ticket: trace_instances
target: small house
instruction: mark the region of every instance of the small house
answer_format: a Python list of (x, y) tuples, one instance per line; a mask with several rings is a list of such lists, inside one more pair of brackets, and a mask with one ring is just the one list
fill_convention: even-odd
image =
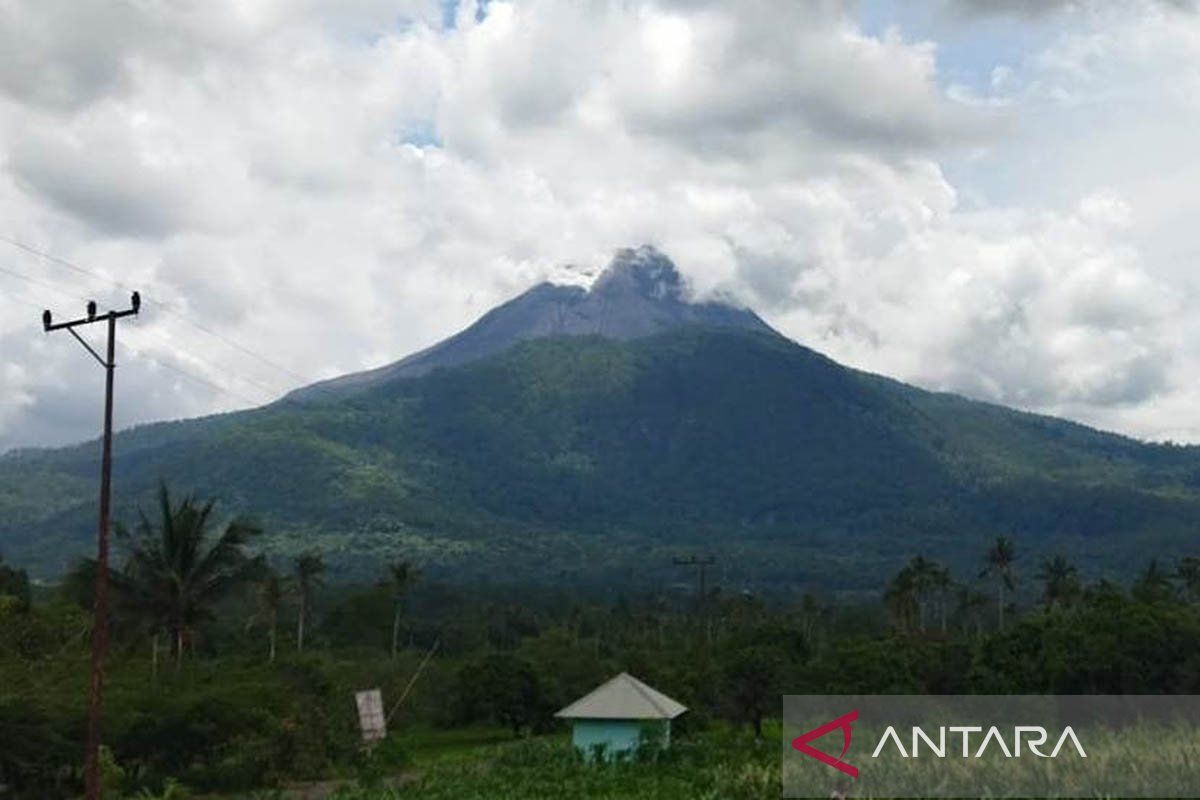
[(590, 693), (557, 712), (556, 717), (573, 721), (573, 745), (590, 758), (599, 754), (603, 758), (618, 757), (636, 750), (642, 741), (657, 738), (663, 748), (669, 745), (671, 721), (685, 712), (686, 707), (627, 673), (622, 672)]

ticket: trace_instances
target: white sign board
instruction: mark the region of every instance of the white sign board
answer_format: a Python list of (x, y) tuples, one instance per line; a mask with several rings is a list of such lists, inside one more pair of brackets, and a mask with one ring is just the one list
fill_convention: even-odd
[(362, 733), (364, 741), (376, 741), (386, 737), (386, 721), (383, 708), (381, 693), (379, 689), (374, 689), (356, 692), (355, 697)]

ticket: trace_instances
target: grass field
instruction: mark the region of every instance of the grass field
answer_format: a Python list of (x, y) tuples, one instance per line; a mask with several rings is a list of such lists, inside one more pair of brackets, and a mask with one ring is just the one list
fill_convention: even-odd
[[(403, 753), (405, 767), (395, 770), (366, 771), (337, 785), (325, 784), (246, 796), (247, 800), (289, 800), (293, 798), (341, 800), (543, 800), (547, 798), (596, 798), (600, 800), (743, 800), (781, 797), (780, 726), (770, 722), (762, 740), (755, 740), (747, 730), (718, 725), (684, 738), (668, 750), (607, 764), (585, 763), (575, 752), (564, 734), (514, 740), (501, 729), (481, 728), (446, 731), (419, 728), (399, 735), (388, 745), (393, 753)], [(938, 788), (927, 766), (911, 760), (886, 760), (865, 771), (848, 793), (855, 797), (920, 797), (924, 791), (943, 796), (947, 785), (976, 785), (975, 797), (1010, 797), (1018, 785), (1041, 797), (1155, 796), (1154, 786), (1173, 796), (1191, 796), (1200, 757), (1200, 743), (1176, 730), (1148, 729), (1107, 736), (1089, 735), (1088, 759), (1070, 759), (1062, 769), (1042, 760), (997, 760), (982, 767), (955, 760), (944, 762), (946, 786)], [(1096, 793), (1094, 786), (1123, 787), (1122, 795)], [(1163, 776), (1175, 776), (1173, 785), (1163, 784)], [(958, 773), (964, 770), (976, 770), (969, 777)]]
[(779, 727), (770, 727), (759, 741), (746, 729), (734, 729), (721, 725), (678, 741), (670, 750), (610, 764), (584, 764), (563, 733), (517, 740), (499, 729), (481, 728), (449, 731), (415, 730), (399, 734), (389, 746), (403, 752), (406, 762), (399, 770), (364, 771), (334, 787), (331, 783), (237, 796), (239, 800), (280, 800), (328, 798), (332, 800), (391, 800), (413, 798), (423, 800), (544, 800), (548, 798), (587, 798), (645, 800), (746, 800), (780, 796)]

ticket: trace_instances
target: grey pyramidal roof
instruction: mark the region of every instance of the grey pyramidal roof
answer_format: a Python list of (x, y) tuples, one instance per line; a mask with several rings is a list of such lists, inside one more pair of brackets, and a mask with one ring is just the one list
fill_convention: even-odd
[(346, 375), (295, 390), (284, 399), (300, 402), (348, 396), (394, 380), (420, 376), (438, 367), (453, 367), (498, 353), (522, 341), (554, 336), (596, 335), (617, 340), (635, 339), (686, 325), (743, 329), (779, 335), (752, 311), (720, 302), (689, 302), (684, 281), (671, 260), (651, 246), (620, 250), (590, 289), (544, 283), (495, 308), (461, 332), (397, 362), (371, 370)]
[(587, 695), (557, 712), (556, 717), (570, 719), (632, 719), (671, 720), (687, 711), (686, 707), (649, 686), (627, 673), (622, 672)]

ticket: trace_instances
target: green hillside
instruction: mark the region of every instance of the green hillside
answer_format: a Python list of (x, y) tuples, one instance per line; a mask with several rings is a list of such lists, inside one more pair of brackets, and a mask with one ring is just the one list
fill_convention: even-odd
[[(225, 510), (252, 512), (268, 527), (271, 551), (283, 554), (319, 546), (346, 572), (367, 572), (393, 551), (417, 556), (433, 572), (465, 580), (564, 579), (587, 585), (643, 584), (691, 579), (669, 564), (674, 554), (703, 551), (719, 555), (718, 574), (727, 586), (873, 589), (906, 558), (920, 551), (952, 564), (975, 565), (987, 538), (1009, 534), (1030, 557), (1036, 552), (1067, 552), (1089, 574), (1125, 575), (1152, 555), (1176, 556), (1194, 540), (1200, 513), (1200, 455), (1195, 448), (1149, 445), (1070, 423), (928, 392), (850, 369), (771, 333), (693, 328), (627, 341), (577, 336), (530, 341), (471, 364), (378, 385), (359, 395), (322, 402), (283, 402), (259, 410), (134, 429), (117, 436), (115, 485), (118, 519), (149, 498), (157, 482), (221, 499)], [(94, 445), (0, 457), (0, 553), (49, 577), (92, 546), (98, 448)]]

